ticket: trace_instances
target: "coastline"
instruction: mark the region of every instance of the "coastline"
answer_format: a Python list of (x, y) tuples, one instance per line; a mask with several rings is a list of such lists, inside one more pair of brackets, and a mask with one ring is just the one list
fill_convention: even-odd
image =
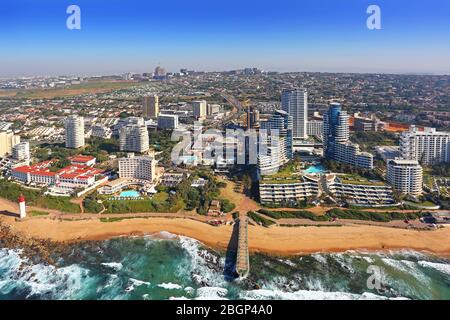
[[(336, 227), (278, 227), (266, 228), (258, 226), (249, 226), (249, 249), (251, 253), (261, 253), (282, 256), (302, 255), (314, 253), (343, 252), (350, 250), (371, 251), (408, 250), (423, 251), (447, 258), (450, 257), (450, 228), (446, 227), (435, 231), (421, 231), (371, 226), (355, 226)], [(214, 249), (226, 250), (231, 238), (233, 226), (214, 227), (207, 224), (189, 219), (175, 218), (171, 219), (163, 218), (139, 218), (106, 223), (96, 220), (61, 221), (44, 219), (32, 219), (24, 221), (16, 221), (13, 217), (1, 220), (11, 226), (12, 230), (33, 239), (48, 240), (61, 243), (71, 243), (81, 241), (97, 241), (120, 237), (155, 235), (164, 231), (181, 236), (192, 238)]]
[[(248, 234), (249, 248), (250, 253), (261, 253), (282, 256), (304, 255), (313, 253), (344, 252), (349, 250), (372, 251), (407, 250), (423, 251), (447, 258), (450, 257), (450, 227), (445, 227), (432, 231), (422, 231), (378, 226), (353, 224), (337, 227), (322, 227), (312, 226), (284, 227), (276, 226), (268, 228), (250, 225)], [(226, 250), (232, 237), (233, 229), (231, 225), (214, 226), (188, 218), (172, 218), (154, 217), (126, 219), (112, 222), (102, 222), (99, 218), (69, 221), (65, 220), (30, 218), (18, 222), (13, 215), (17, 213), (18, 209), (14, 203), (7, 201), (1, 201), (1, 211), (7, 211), (11, 215), (0, 215), (0, 222), (4, 225), (9, 225), (12, 231), (23, 237), (40, 240), (48, 240), (58, 243), (71, 243), (81, 241), (97, 241), (120, 237), (155, 235), (164, 231), (181, 236), (185, 236), (196, 240), (214, 249)]]

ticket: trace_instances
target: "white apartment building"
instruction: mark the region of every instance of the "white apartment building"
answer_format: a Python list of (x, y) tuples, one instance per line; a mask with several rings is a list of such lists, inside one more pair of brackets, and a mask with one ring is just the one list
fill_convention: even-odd
[(177, 129), (179, 125), (179, 119), (178, 115), (166, 114), (159, 114), (158, 117), (158, 128), (161, 129)]
[(4, 157), (8, 154), (11, 154), (13, 146), (14, 146), (19, 143), (20, 143), (20, 136), (16, 135), (11, 131), (1, 131), (0, 134), (0, 157)]
[(366, 169), (373, 169), (373, 155), (369, 153), (365, 152), (361, 152), (359, 145), (353, 143), (348, 141), (349, 142), (339, 142), (335, 144), (335, 148), (334, 159), (339, 162), (348, 164), (352, 165)]
[(284, 178), (277, 181), (268, 177), (261, 179), (259, 185), (260, 203), (266, 203), (297, 202), (311, 197), (315, 197), (319, 195), (319, 186), (318, 177), (317, 179), (310, 177), (303, 176), (292, 180)]
[(311, 120), (307, 122), (307, 135), (309, 136), (313, 136), (317, 137), (322, 138), (323, 134), (323, 121), (319, 120)]
[(198, 100), (192, 102), (193, 110), (193, 114), (194, 118), (198, 119), (202, 119), (206, 118), (207, 114), (207, 102), (204, 100)]
[(126, 125), (120, 129), (120, 151), (126, 151), (143, 153), (149, 150), (149, 138), (148, 131), (143, 118), (134, 117), (130, 117)]
[(156, 95), (153, 96), (143, 97), (143, 110), (142, 108), (143, 117), (148, 118), (155, 118), (158, 116), (159, 112), (159, 97)]
[(156, 173), (155, 170), (156, 166), (156, 162), (153, 157), (147, 156), (135, 156), (134, 154), (130, 154), (125, 158), (119, 158), (119, 177), (122, 178), (145, 180), (152, 182), (155, 180)]
[(327, 191), (337, 198), (344, 199), (348, 202), (357, 205), (385, 205), (394, 204), (394, 199), (392, 189), (392, 187), (381, 182), (370, 181), (364, 182), (359, 181), (349, 182), (337, 176), (334, 176), (327, 179)]
[(412, 160), (416, 160), (420, 163), (426, 165), (431, 165), (444, 162), (450, 162), (450, 132), (440, 132), (433, 128), (426, 128), (422, 131), (414, 126), (411, 126), (409, 131), (403, 132), (400, 137), (400, 153), (402, 158)]
[(66, 148), (71, 148), (76, 149), (84, 146), (85, 144), (84, 118), (77, 116), (73, 115), (66, 118), (65, 125), (65, 144)]
[(393, 159), (388, 162), (387, 169), (387, 180), (392, 187), (397, 191), (401, 193), (410, 195), (417, 196), (421, 195), (423, 191), (423, 170), (418, 161), (417, 160), (397, 159)]
[(281, 106), (282, 110), (288, 113), (292, 117), (293, 121), (293, 139), (304, 139), (308, 137), (307, 132), (308, 105), (307, 98), (307, 89), (286, 89), (282, 91)]
[(26, 161), (30, 160), (30, 149), (29, 142), (25, 141), (15, 145), (12, 149), (12, 153), (13, 159), (20, 161)]

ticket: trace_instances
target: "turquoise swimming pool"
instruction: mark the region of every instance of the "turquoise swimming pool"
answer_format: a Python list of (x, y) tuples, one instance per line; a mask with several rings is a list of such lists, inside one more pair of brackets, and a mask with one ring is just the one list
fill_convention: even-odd
[(311, 166), (303, 172), (305, 172), (307, 174), (323, 173), (327, 171), (326, 170), (324, 166), (320, 165), (315, 165)]
[(141, 195), (138, 191), (132, 190), (125, 190), (120, 193), (119, 197), (136, 198), (141, 197)]

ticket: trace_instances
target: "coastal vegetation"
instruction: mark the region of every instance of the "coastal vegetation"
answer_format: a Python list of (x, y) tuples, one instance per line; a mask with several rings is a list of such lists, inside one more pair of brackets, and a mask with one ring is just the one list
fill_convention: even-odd
[(308, 219), (314, 221), (328, 221), (328, 218), (324, 216), (320, 216), (316, 215), (311, 212), (307, 211), (272, 211), (264, 209), (260, 209), (258, 212), (267, 216), (274, 219), (290, 218), (299, 219)]
[(255, 212), (251, 211), (250, 210), (247, 214), (252, 220), (261, 225), (265, 227), (269, 227), (275, 224), (275, 222), (269, 219), (263, 217)]
[(421, 217), (424, 215), (421, 213), (414, 213), (392, 212), (379, 212), (367, 211), (355, 210), (351, 209), (349, 210), (345, 210), (334, 208), (327, 211), (326, 216), (330, 218), (348, 219), (357, 220), (363, 220), (383, 222), (387, 222), (395, 220), (407, 220), (416, 219)]
[(0, 179), (0, 196), (9, 200), (16, 202), (21, 193), (26, 199), (28, 205), (39, 207), (41, 208), (57, 210), (64, 212), (73, 213), (81, 213), (80, 206), (71, 202), (69, 197), (62, 197), (48, 196), (44, 195), (45, 189), (30, 189), (4, 179)]

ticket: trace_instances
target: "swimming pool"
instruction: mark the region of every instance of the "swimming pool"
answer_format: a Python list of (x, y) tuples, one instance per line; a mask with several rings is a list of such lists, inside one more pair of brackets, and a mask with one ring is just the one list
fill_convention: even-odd
[(315, 165), (311, 166), (303, 172), (307, 173), (305, 174), (309, 174), (324, 173), (326, 171), (325, 167), (321, 165)]
[(141, 197), (141, 195), (138, 191), (132, 190), (124, 190), (126, 191), (122, 191), (119, 196), (120, 197), (136, 198)]

